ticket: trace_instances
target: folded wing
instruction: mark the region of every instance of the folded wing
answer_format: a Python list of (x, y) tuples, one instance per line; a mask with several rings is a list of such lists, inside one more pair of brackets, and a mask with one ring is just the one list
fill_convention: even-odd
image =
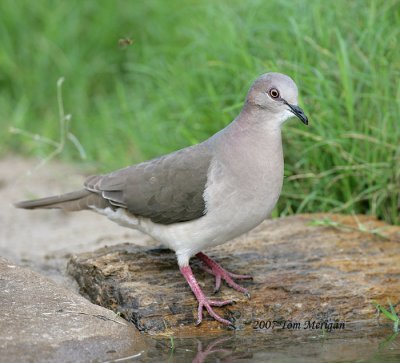
[(205, 204), (203, 196), (207, 181), (207, 175), (211, 160), (211, 150), (204, 144), (199, 144), (158, 158), (104, 175), (89, 177), (85, 183), (85, 188), (92, 192), (99, 193), (113, 206), (125, 208), (132, 214), (149, 218), (155, 223), (168, 224), (193, 220), (199, 218), (205, 214)]

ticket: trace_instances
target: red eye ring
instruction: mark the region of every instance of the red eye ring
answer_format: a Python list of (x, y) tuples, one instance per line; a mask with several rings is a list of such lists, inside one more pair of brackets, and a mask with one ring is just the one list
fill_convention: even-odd
[(275, 98), (273, 99), (279, 98), (280, 95), (278, 90), (276, 88), (272, 88), (269, 91), (269, 95), (273, 98)]

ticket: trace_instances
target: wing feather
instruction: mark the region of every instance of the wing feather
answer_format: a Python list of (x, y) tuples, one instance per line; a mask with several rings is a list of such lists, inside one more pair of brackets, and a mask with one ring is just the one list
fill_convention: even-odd
[(126, 208), (133, 214), (146, 217), (157, 223), (168, 224), (187, 221), (199, 218), (205, 214), (205, 204), (203, 196), (207, 181), (207, 175), (212, 156), (212, 152), (209, 146), (203, 143), (142, 163), (104, 175), (89, 177), (84, 184), (86, 189), (100, 194), (114, 206)]

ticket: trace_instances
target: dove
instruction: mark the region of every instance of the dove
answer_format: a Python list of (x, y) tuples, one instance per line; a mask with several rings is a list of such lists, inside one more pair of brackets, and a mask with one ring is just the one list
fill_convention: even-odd
[(201, 324), (204, 308), (218, 322), (229, 325), (233, 323), (219, 315), (212, 308), (232, 304), (233, 300), (218, 301), (207, 297), (197, 281), (189, 264), (190, 257), (196, 256), (203, 262), (206, 270), (215, 276), (215, 291), (219, 290), (222, 281), (232, 288), (249, 296), (249, 291), (234, 280), (248, 279), (252, 276), (231, 273), (203, 252), (207, 249), (222, 244), (251, 230), (268, 217), (278, 201), (283, 184), (284, 166), (281, 132), (281, 127), (286, 120), (294, 116), (308, 126), (308, 119), (298, 104), (298, 89), (295, 83), (289, 76), (278, 73), (265, 73), (255, 80), (247, 94), (244, 104), (238, 116), (224, 128), (203, 142), (144, 162), (102, 175), (91, 176), (85, 181), (81, 190), (60, 195), (16, 203), (16, 207), (25, 209), (56, 208), (68, 211), (90, 210), (99, 213), (122, 226), (138, 230), (150, 236), (175, 252), (179, 268), (198, 302), (197, 324)]

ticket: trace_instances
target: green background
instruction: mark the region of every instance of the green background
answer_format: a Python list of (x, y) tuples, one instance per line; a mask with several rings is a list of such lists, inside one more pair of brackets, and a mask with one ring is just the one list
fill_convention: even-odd
[[(129, 165), (201, 141), (226, 125), (238, 114), (249, 86), (257, 76), (268, 71), (278, 71), (289, 75), (298, 83), (301, 105), (311, 121), (308, 128), (293, 119), (284, 126), (285, 176), (284, 190), (275, 215), (325, 211), (372, 214), (393, 223), (399, 223), (400, 183), (400, 33), (400, 2), (395, 0), (375, 1), (329, 1), (319, 0), (297, 1), (226, 1), (203, 0), (199, 1), (154, 0), (150, 1), (19, 1), (1, 0), (0, 5), (0, 156), (16, 152), (44, 158), (55, 150), (44, 138), (56, 140), (60, 137), (59, 114), (57, 102), (57, 80), (64, 76), (63, 99), (66, 113), (71, 114), (70, 130), (80, 142), (87, 156), (84, 162), (72, 141), (67, 140), (57, 158), (92, 164), (100, 172)], [(119, 39), (132, 39), (132, 45), (120, 46)], [(36, 139), (23, 133), (40, 134)]]

